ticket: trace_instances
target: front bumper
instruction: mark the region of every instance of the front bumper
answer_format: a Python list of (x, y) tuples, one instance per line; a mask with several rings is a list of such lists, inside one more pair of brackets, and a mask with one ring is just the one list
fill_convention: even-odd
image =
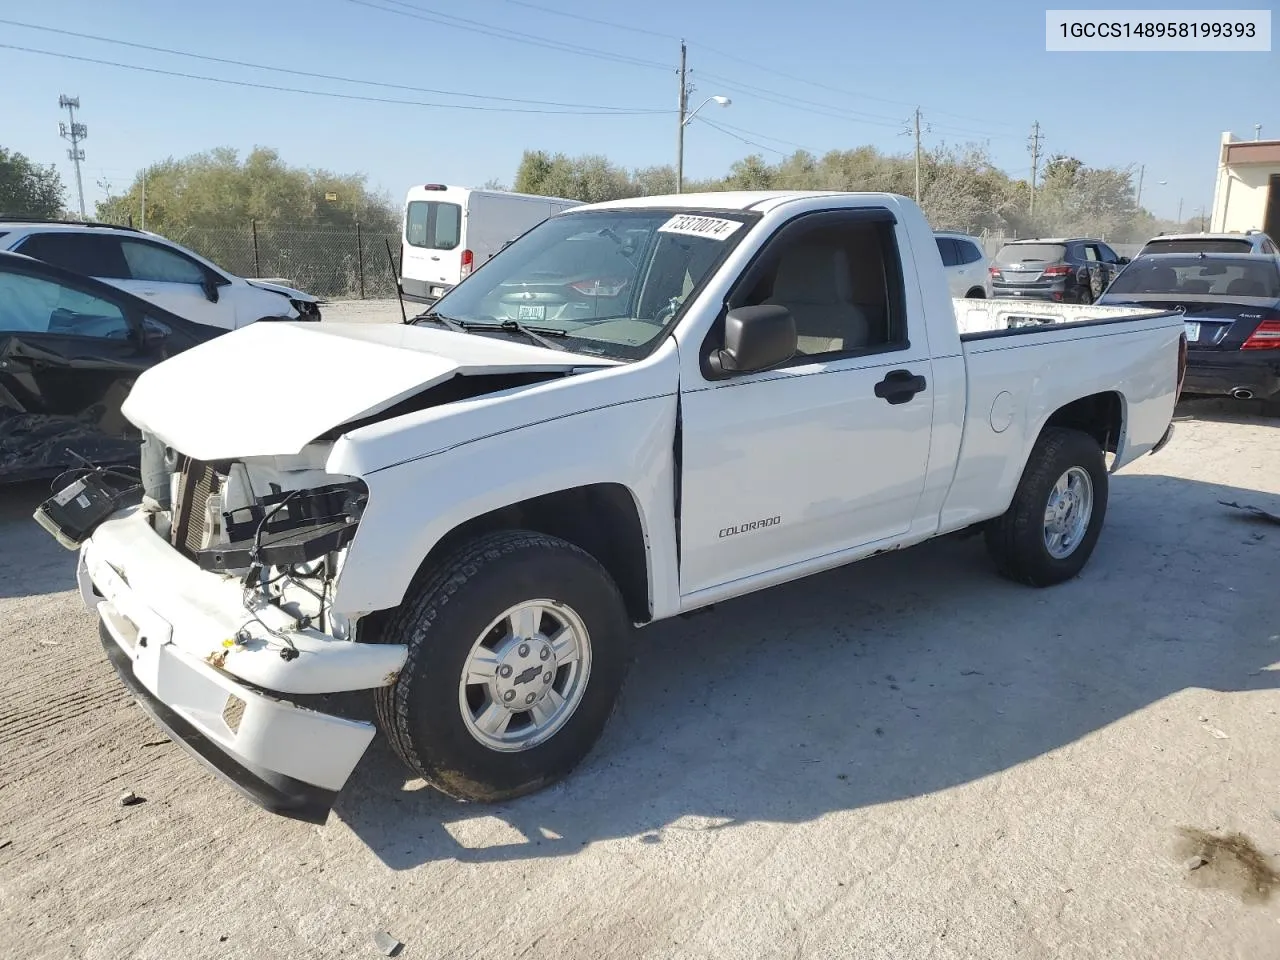
[(1183, 395), (1228, 396), (1240, 389), (1248, 390), (1255, 398), (1268, 399), (1280, 394), (1280, 351), (1189, 351), (1187, 371)]
[[(287, 662), (279, 655), (283, 647), (244, 607), (239, 580), (202, 571), (156, 535), (136, 508), (103, 523), (81, 549), (77, 577), (83, 601), (100, 619), (100, 631), (111, 660), (139, 701), (172, 736), (223, 778), (270, 811), (323, 824), (332, 803), (375, 735), (374, 725), (308, 709), (280, 697), (281, 693), (307, 694), (371, 688), (392, 683), (407, 655), (405, 646), (344, 642), (311, 629), (288, 632), (300, 654)], [(270, 606), (257, 612), (275, 631), (285, 632), (284, 612)], [(244, 642), (225, 644), (239, 633)]]

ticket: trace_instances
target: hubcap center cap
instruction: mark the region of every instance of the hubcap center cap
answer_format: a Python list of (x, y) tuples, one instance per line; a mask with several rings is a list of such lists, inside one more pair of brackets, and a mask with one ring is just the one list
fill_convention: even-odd
[(551, 688), (557, 671), (556, 657), (552, 645), (544, 636), (528, 638), (512, 638), (498, 653), (498, 666), (494, 675), (494, 700), (513, 711), (524, 711), (543, 699)]

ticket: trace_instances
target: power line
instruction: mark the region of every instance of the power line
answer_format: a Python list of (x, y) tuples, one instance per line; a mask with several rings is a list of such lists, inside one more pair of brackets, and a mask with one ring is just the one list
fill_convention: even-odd
[(721, 133), (749, 146), (768, 151), (783, 156), (787, 156), (786, 152), (760, 143), (755, 142), (729, 130), (715, 122), (699, 116), (697, 119)]
[[(420, 93), (425, 93), (463, 98), (557, 107), (608, 111), (629, 110), (629, 108), (484, 95), (458, 91), (419, 87), (388, 82), (310, 72), (207, 55), (46, 26), (1, 19), (0, 24), (133, 48), (147, 51), (189, 58), (215, 63), (276, 72), (309, 78), (357, 84)], [(642, 112), (664, 113), (668, 111), (651, 110)]]
[(634, 33), (678, 42), (680, 38), (676, 35), (663, 33), (643, 28), (558, 10), (522, 0), (502, 0), (506, 3), (577, 21), (599, 25)]
[[(753, 69), (842, 95), (900, 106), (914, 106), (914, 103), (847, 89), (813, 80), (773, 68), (752, 59), (720, 49), (704, 43), (693, 41), (694, 46), (709, 53), (749, 66)], [(563, 18), (657, 38), (675, 41), (681, 40), (677, 36), (636, 26), (560, 10), (524, 0), (501, 0), (506, 3)], [(1013, 122), (974, 117), (940, 110), (931, 110), (934, 115), (948, 116), (963, 121), (982, 123), (991, 123), (1013, 127), (1018, 125)]]
[(93, 64), (109, 66), (152, 74), (205, 81), (235, 86), (353, 101), (443, 109), (507, 113), (582, 116), (626, 116), (662, 114), (669, 111), (612, 109), (603, 111), (571, 110), (556, 110), (480, 105), (439, 103), (321, 91), (209, 76), (124, 63), (9, 44), (0, 43), (0, 48)]
[(672, 68), (667, 64), (589, 48), (541, 37), (537, 37), (496, 27), (472, 20), (438, 12), (399, 0), (383, 0), (403, 9), (396, 9), (364, 0), (347, 0), (347, 2), (388, 13), (510, 41), (624, 64), (668, 71)]
[(719, 128), (728, 128), (722, 132), (732, 131), (792, 147), (815, 155), (820, 152), (802, 144), (747, 129), (719, 120), (713, 123)]
[(817, 115), (841, 120), (852, 123), (896, 128), (900, 121), (891, 117), (869, 114), (862, 115), (841, 108), (793, 97), (778, 96), (762, 89), (715, 74), (709, 74), (704, 72), (697, 75), (712, 80), (732, 90), (743, 92), (762, 100)]

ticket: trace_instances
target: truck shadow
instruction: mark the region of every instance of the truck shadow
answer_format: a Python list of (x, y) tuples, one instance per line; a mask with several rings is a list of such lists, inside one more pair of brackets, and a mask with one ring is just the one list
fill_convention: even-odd
[(1050, 591), (1019, 587), (996, 578), (979, 539), (937, 541), (728, 603), (705, 615), (655, 625), (637, 634), (638, 657), (618, 712), (596, 750), (576, 773), (552, 789), (509, 803), (473, 807), (455, 803), (413, 781), (379, 737), (340, 798), (334, 813), (391, 869), (407, 869), (433, 860), (487, 862), (570, 855), (587, 844), (623, 839), (660, 844), (676, 831), (729, 829), (749, 821), (803, 822), (837, 811), (917, 797), (989, 776), (1051, 752), (1186, 688), (1238, 691), (1280, 688), (1280, 615), (1276, 614), (1274, 571), (1280, 567), (1280, 528), (1257, 523), (1217, 502), (1238, 501), (1280, 513), (1280, 496), (1159, 476), (1114, 476), (1106, 529), (1085, 575)]

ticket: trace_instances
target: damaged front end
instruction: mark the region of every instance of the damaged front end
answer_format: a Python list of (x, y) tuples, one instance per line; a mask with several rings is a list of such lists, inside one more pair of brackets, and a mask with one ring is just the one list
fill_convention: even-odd
[(368, 497), (362, 481), (325, 472), (328, 444), (311, 445), (295, 455), (209, 463), (185, 456), (148, 435), (142, 446), (142, 502), (99, 524), (81, 547), (79, 577), (83, 600), (100, 616), (104, 645), (122, 677), (155, 718), (209, 766), (270, 810), (320, 823), (375, 733), (371, 723), (308, 709), (290, 698), (375, 688), (393, 681), (407, 655), (403, 645), (359, 642), (359, 613), (337, 609), (334, 588)]

